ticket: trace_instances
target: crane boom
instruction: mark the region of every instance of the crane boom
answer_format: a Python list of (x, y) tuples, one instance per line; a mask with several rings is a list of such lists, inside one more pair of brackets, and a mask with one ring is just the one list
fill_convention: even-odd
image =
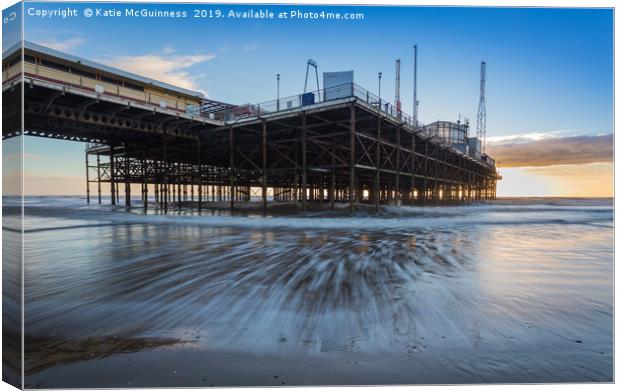
[(315, 71), (316, 79), (317, 91), (320, 90), (319, 81), (318, 70), (318, 66), (317, 62), (311, 59), (308, 59), (305, 80), (304, 89), (304, 93), (308, 92), (307, 91), (307, 88), (309, 72), (310, 67), (313, 67)]

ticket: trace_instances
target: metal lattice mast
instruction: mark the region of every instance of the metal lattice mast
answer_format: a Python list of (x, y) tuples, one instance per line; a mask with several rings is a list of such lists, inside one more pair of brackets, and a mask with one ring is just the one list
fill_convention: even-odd
[(482, 152), (485, 153), (486, 135), (486, 115), (485, 92), (486, 66), (486, 63), (481, 61), (480, 82), (480, 97), (478, 110), (477, 117), (477, 137), (481, 144)]
[(398, 115), (400, 116), (401, 109), (400, 88), (400, 67), (401, 63), (400, 59), (396, 59), (396, 66), (395, 87), (395, 104)]
[(414, 126), (418, 126), (418, 111), (417, 88), (417, 45), (414, 45), (414, 68), (413, 95), (413, 110), (412, 114), (413, 116)]

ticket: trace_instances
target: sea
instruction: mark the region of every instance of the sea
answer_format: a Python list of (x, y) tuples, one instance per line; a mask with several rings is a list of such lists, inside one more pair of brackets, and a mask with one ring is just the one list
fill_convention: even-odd
[[(193, 387), (375, 384), (427, 384), (613, 382), (614, 199), (538, 198), (508, 198), (465, 205), (427, 207), (385, 206), (378, 212), (362, 208), (351, 216), (346, 205), (303, 212), (291, 207), (275, 207), (263, 213), (258, 206), (241, 206), (234, 214), (224, 207), (198, 210), (195, 206), (171, 207), (165, 215), (153, 204), (145, 211), (136, 199), (132, 208), (87, 202), (83, 197), (25, 197), (24, 202), (24, 308), (26, 388), (189, 386)], [(4, 244), (19, 240), (19, 199), (4, 198)]]

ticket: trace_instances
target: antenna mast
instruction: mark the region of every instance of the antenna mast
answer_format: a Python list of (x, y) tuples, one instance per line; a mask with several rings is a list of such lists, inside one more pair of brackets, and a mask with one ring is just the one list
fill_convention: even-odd
[(486, 63), (481, 61), (480, 82), (480, 97), (478, 110), (477, 117), (477, 135), (478, 139), (481, 144), (482, 152), (485, 153), (486, 135), (486, 115), (485, 94), (486, 72)]
[(397, 112), (398, 117), (400, 118), (401, 114), (401, 110), (400, 89), (400, 67), (401, 63), (400, 59), (396, 59), (396, 69), (395, 90), (395, 104)]
[(413, 95), (413, 114), (412, 112), (414, 125), (416, 128), (418, 125), (418, 111), (417, 88), (417, 45), (414, 45), (414, 68)]

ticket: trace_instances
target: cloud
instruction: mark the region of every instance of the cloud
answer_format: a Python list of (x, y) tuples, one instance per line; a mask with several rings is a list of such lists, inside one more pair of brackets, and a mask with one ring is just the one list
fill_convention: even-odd
[(149, 54), (134, 56), (121, 56), (109, 59), (103, 59), (99, 61), (108, 65), (180, 87), (192, 90), (200, 91), (195, 79), (186, 69), (196, 65), (216, 58), (214, 54), (206, 54), (184, 55), (173, 54), (175, 50), (171, 47), (164, 47), (163, 54)]
[(258, 45), (256, 44), (247, 44), (249, 45), (245, 45), (244, 50), (249, 52), (254, 51), (258, 51)]
[(551, 138), (555, 138), (563, 136), (568, 136), (568, 131), (558, 130), (560, 131), (540, 132), (535, 132), (515, 134), (511, 135), (499, 136), (487, 137), (487, 145), (493, 144), (494, 145), (514, 144), (523, 143), (528, 143), (534, 141), (538, 141)]
[(84, 43), (84, 39), (79, 37), (74, 37), (63, 40), (49, 39), (47, 40), (39, 41), (39, 44), (56, 50), (63, 51), (67, 51), (76, 47)]
[(521, 135), (498, 141), (489, 140), (485, 151), (499, 162), (500, 167), (521, 167), (546, 166), (564, 164), (582, 164), (600, 162), (609, 162), (613, 160), (613, 134), (589, 136), (585, 135), (562, 137), (558, 137), (554, 135), (535, 137)]

